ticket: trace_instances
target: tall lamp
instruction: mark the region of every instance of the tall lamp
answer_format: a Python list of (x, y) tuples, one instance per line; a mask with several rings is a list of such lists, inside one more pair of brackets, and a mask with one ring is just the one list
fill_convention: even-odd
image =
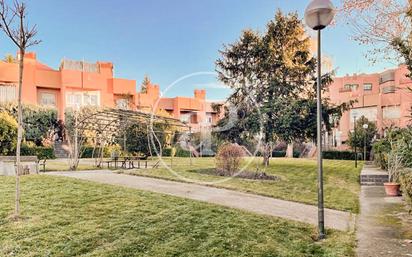
[(307, 26), (317, 31), (317, 44), (318, 42), (317, 51), (317, 157), (318, 179), (318, 221), (319, 239), (325, 239), (324, 205), (323, 188), (323, 173), (322, 150), (321, 142), (322, 142), (321, 128), (322, 124), (321, 87), (321, 30), (328, 26), (334, 18), (334, 6), (330, 0), (312, 0), (307, 7), (305, 11), (305, 21)]
[(357, 149), (357, 138), (356, 121), (356, 116), (353, 117), (354, 121), (353, 120), (354, 128), (353, 133), (354, 140), (354, 144), (355, 160), (355, 168), (357, 168), (357, 162), (358, 158)]
[(363, 123), (364, 135), (364, 161), (366, 161), (367, 153), (366, 145), (366, 141), (367, 133), (368, 125), (366, 122), (364, 125)]

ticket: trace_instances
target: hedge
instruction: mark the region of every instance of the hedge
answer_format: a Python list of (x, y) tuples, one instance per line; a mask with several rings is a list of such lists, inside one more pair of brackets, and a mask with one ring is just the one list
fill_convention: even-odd
[[(273, 150), (272, 155), (274, 158), (285, 157), (286, 155), (286, 151), (274, 151)], [(299, 158), (301, 153), (297, 151), (294, 151), (293, 154), (293, 158)]]
[[(98, 147), (94, 148), (93, 146), (85, 146), (84, 148), (83, 146), (81, 158), (93, 158), (100, 157), (99, 155), (101, 150), (102, 149)], [(125, 153), (120, 150), (120, 146), (116, 145), (110, 145), (112, 146), (108, 146), (104, 147), (103, 153), (103, 157), (106, 158), (110, 158), (113, 151), (114, 152), (115, 151), (119, 153), (119, 156), (124, 156), (122, 155)], [(93, 153), (93, 149), (94, 151), (94, 156)]]
[[(332, 150), (330, 151), (324, 151), (322, 152), (323, 156), (323, 159), (329, 159), (346, 160), (355, 160), (355, 153), (352, 151), (340, 151)], [(363, 153), (358, 152), (358, 160), (361, 160), (363, 157)]]
[[(82, 153), (81, 158), (94, 158), (99, 157), (98, 155), (100, 152), (100, 148), (95, 148), (91, 146), (87, 146), (82, 149)], [(110, 157), (110, 153), (108, 151), (106, 147), (104, 150), (103, 157), (108, 158), (106, 157)], [(93, 154), (93, 149), (94, 151), (94, 157)]]
[(174, 151), (175, 152), (174, 157), (190, 157), (190, 152), (179, 147), (175, 148), (166, 148), (162, 149), (162, 156), (166, 157), (170, 157), (172, 152)]
[(409, 170), (408, 172), (404, 172), (400, 177), (400, 182), (402, 191), (402, 195), (403, 195), (410, 208), (410, 211), (412, 211), (412, 171)]
[(52, 147), (28, 146), (22, 144), (21, 149), (21, 155), (24, 156), (37, 156), (39, 160), (40, 159), (55, 159), (54, 150)]

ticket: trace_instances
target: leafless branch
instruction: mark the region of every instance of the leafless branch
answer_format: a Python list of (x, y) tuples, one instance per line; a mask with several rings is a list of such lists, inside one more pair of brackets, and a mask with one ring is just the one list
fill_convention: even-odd
[(37, 26), (35, 25), (31, 27), (29, 25), (26, 21), (27, 10), (24, 2), (20, 2), (17, 0), (15, 0), (12, 6), (6, 4), (4, 0), (0, 0), (0, 27), (2, 31), (6, 34), (19, 49), (21, 52), (25, 52), (26, 49), (37, 44), (41, 43), (41, 41), (35, 39), (37, 32)]
[(372, 49), (369, 53), (371, 54), (370, 59), (374, 61), (379, 57), (383, 57), (387, 60), (389, 55), (392, 59), (396, 56), (391, 44), (395, 38), (407, 38), (412, 28), (412, 24), (407, 18), (407, 13), (412, 2), (411, 0), (341, 0), (342, 4), (338, 11), (338, 22), (343, 22), (349, 25), (352, 29), (351, 36), (354, 40), (362, 44), (371, 45)]

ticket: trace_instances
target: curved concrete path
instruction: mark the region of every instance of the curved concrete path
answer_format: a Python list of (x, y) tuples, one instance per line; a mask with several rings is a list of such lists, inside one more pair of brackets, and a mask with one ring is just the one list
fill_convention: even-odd
[[(215, 204), (244, 210), (260, 214), (274, 216), (301, 222), (317, 225), (317, 207), (315, 206), (288, 201), (225, 189), (216, 188), (208, 186), (178, 182), (170, 181), (159, 179), (120, 174), (117, 174), (110, 171), (81, 171), (77, 172), (52, 172), (47, 174), (82, 179), (90, 181), (114, 185), (160, 193), (196, 200), (207, 202)], [(326, 227), (344, 231), (350, 230), (354, 229), (355, 218), (351, 213), (329, 209), (325, 209), (325, 215)]]

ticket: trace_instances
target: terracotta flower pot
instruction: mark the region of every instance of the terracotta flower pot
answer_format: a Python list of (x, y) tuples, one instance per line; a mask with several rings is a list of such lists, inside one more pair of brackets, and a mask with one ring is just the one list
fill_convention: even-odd
[(385, 193), (386, 191), (387, 196), (399, 196), (400, 194), (400, 184), (398, 183), (394, 183), (390, 182), (388, 183), (384, 183)]

